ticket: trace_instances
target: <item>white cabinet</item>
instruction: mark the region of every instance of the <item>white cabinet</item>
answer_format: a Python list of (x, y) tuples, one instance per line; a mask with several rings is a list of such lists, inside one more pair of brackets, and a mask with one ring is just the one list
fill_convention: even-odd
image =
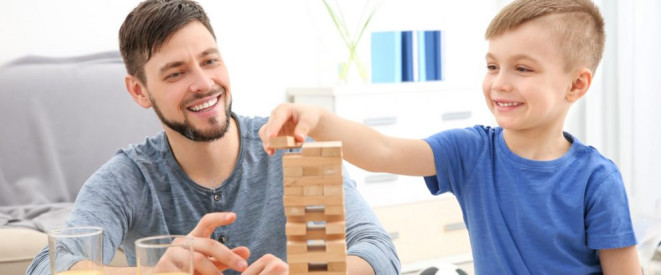
[[(372, 127), (381, 132), (392, 136), (422, 139), (445, 129), (470, 127), (476, 124), (493, 125), (493, 119), (486, 106), (481, 90), (445, 88), (442, 82), (424, 82), (420, 83), (377, 84), (357, 86), (342, 86), (322, 88), (292, 88), (287, 91), (288, 101), (321, 106), (334, 112), (340, 116)], [(463, 223), (461, 211), (455, 198), (450, 194), (435, 196), (431, 195), (422, 178), (381, 173), (373, 173), (365, 171), (345, 162), (350, 177), (356, 181), (358, 189), (372, 207), (385, 228), (389, 232), (398, 251), (405, 272), (435, 261), (445, 261), (470, 266), (471, 257), (468, 234)]]
[[(480, 90), (464, 90), (444, 88), (435, 82), (417, 83), (377, 84), (360, 86), (343, 86), (324, 88), (292, 88), (287, 91), (288, 101), (321, 106), (335, 112), (339, 116), (370, 126), (382, 133), (398, 137), (417, 138), (423, 139), (442, 130), (461, 127), (468, 127), (478, 124), (490, 124), (491, 119)], [(369, 173), (347, 163), (348, 173), (357, 183), (359, 189), (369, 203), (374, 207), (416, 202), (433, 199), (426, 187), (422, 178), (380, 173)]]

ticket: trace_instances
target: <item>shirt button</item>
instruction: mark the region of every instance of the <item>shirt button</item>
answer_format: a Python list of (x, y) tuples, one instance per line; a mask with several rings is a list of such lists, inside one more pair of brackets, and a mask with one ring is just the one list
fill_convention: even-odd
[(219, 242), (225, 244), (226, 240), (226, 237), (224, 235), (220, 235), (220, 237), (218, 239)]
[(213, 197), (213, 198), (215, 201), (219, 201), (221, 197), (219, 194), (215, 194)]

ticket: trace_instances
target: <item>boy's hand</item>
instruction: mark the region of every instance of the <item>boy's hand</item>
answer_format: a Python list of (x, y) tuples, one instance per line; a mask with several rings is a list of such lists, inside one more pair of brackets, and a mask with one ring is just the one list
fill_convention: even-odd
[(269, 146), (269, 138), (279, 136), (293, 136), (297, 142), (303, 142), (310, 132), (315, 129), (322, 114), (322, 109), (298, 104), (284, 103), (279, 105), (273, 110), (267, 123), (260, 128), (259, 135), (262, 140), (264, 149), (269, 155), (273, 155), (275, 150)]
[(228, 225), (234, 222), (236, 218), (236, 214), (229, 212), (217, 212), (207, 214), (202, 217), (196, 226), (187, 236), (194, 237), (194, 260), (195, 274), (218, 274), (218, 272), (229, 268), (239, 271), (244, 271), (247, 267), (247, 263), (246, 259), (250, 256), (250, 250), (246, 247), (237, 247), (231, 250), (219, 242), (210, 238), (211, 235), (217, 227)]

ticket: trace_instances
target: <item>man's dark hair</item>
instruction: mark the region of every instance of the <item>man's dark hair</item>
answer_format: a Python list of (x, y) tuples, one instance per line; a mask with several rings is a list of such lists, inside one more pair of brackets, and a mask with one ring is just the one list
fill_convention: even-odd
[(215, 39), (215, 35), (211, 26), (209, 19), (203, 9), (197, 2), (188, 0), (148, 0), (141, 3), (128, 14), (119, 31), (119, 46), (128, 74), (133, 75), (145, 85), (147, 85), (144, 70), (144, 65), (174, 33), (189, 23), (195, 21), (202, 23), (209, 31)]

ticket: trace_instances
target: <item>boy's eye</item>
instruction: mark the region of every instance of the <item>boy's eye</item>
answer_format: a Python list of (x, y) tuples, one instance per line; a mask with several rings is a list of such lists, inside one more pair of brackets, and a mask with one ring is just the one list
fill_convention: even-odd
[(492, 64), (488, 64), (487, 67), (488, 70), (496, 70), (497, 68), (498, 67)]
[(516, 70), (520, 72), (530, 72), (533, 71), (529, 69), (524, 67), (516, 67)]

